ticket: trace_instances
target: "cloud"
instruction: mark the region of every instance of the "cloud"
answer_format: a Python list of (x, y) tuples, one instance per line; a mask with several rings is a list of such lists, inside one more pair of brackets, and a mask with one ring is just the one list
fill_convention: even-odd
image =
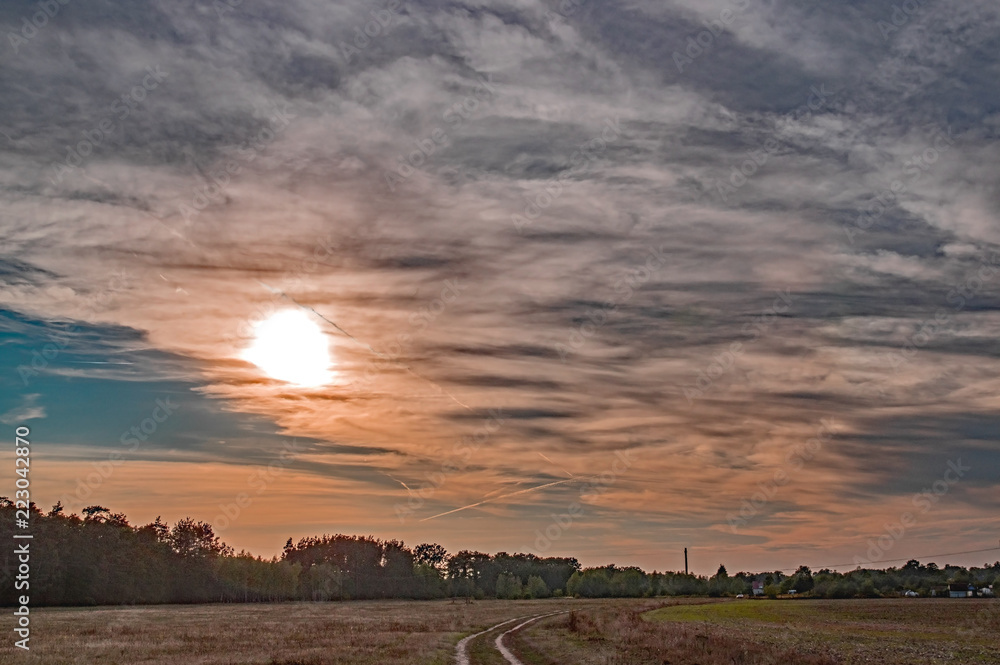
[(21, 405), (7, 411), (0, 416), (0, 423), (8, 425), (19, 425), (29, 420), (47, 418), (45, 407), (37, 404), (40, 394), (35, 393), (23, 395)]
[[(391, 506), (409, 495), (389, 475), (418, 488), (500, 408), (509, 418), (432, 496), (422, 517), (478, 502), (490, 491), (551, 481), (537, 453), (581, 476), (600, 472), (615, 449), (640, 448), (642, 460), (605, 495), (588, 537), (633, 543), (637, 558), (655, 568), (657, 546), (712, 543), (727, 517), (825, 417), (838, 419), (844, 428), (753, 528), (725, 540), (748, 566), (775, 550), (810, 539), (849, 556), (880, 513), (894, 514), (896, 469), (911, 463), (931, 483), (939, 461), (967, 449), (952, 436), (996, 413), (995, 278), (976, 278), (1000, 251), (997, 226), (996, 8), (984, 1), (956, 8), (934, 1), (893, 24), (894, 3), (584, 2), (569, 16), (538, 0), (487, 3), (410, 0), (375, 28), (380, 4), (296, 2), (243, 4), (221, 13), (205, 2), (70, 4), (4, 61), (0, 74), (2, 239), (0, 266), (5, 387), (24, 392), (18, 373), (61, 327), (75, 330), (33, 394), (71, 396), (90, 380), (190, 393), (199, 399), (178, 434), (147, 452), (161, 464), (191, 456), (231, 465), (264, 463), (278, 433), (312, 442), (296, 473), (313, 473), (332, 495), (364, 487), (370, 506), (357, 508), (371, 524), (401, 529)], [(294, 305), (271, 288), (312, 309), (352, 337), (323, 322), (341, 381), (307, 392), (274, 383), (239, 358), (253, 321)], [(497, 533), (532, 533), (571, 489), (558, 486), (433, 520), (431, 536), (502, 550)], [(86, 423), (68, 443), (98, 450), (143, 413), (139, 404), (112, 427), (67, 408), (59, 412), (63, 429)], [(16, 2), (0, 11), (1, 32), (18, 31), (33, 3)], [(966, 509), (986, 519), (992, 504), (968, 484)], [(917, 416), (936, 419), (927, 437), (900, 427)], [(721, 32), (705, 26), (729, 7), (736, 13)], [(139, 91), (150, 67), (166, 73), (155, 88)], [(328, 525), (318, 505), (301, 528)], [(819, 534), (832, 515), (844, 526), (840, 534)], [(570, 534), (558, 547), (587, 547), (586, 538)], [(924, 330), (940, 311), (949, 325)], [(692, 58), (680, 71), (674, 53)], [(468, 531), (474, 519), (494, 526)], [(512, 216), (532, 217), (519, 230)]]

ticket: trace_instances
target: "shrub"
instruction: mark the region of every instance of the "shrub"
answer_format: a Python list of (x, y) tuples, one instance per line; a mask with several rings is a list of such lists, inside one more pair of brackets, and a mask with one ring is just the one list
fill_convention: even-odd
[(524, 593), (520, 578), (508, 573), (503, 573), (498, 577), (496, 585), (496, 597), (502, 599), (518, 599), (522, 597)]
[(541, 598), (546, 598), (551, 595), (547, 586), (540, 576), (530, 576), (525, 589), (525, 593), (527, 597), (532, 599)]

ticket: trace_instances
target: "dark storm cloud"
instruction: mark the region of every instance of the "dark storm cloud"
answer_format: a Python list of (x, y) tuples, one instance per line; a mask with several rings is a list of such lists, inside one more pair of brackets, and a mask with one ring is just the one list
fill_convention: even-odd
[(14, 257), (0, 257), (0, 278), (10, 283), (19, 283), (40, 282), (46, 278), (50, 279), (56, 277), (54, 273), (37, 267), (20, 260)]

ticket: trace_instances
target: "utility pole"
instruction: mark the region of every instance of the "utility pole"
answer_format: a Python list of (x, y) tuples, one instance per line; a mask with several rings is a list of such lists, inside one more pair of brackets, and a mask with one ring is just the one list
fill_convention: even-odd
[(684, 549), (685, 571), (685, 575), (689, 574), (688, 571), (688, 551), (686, 547)]

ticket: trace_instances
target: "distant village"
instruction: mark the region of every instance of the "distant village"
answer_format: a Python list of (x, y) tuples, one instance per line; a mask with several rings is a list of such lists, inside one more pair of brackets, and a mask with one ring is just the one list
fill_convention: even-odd
[[(989, 598), (994, 597), (993, 585), (977, 587), (975, 584), (957, 583), (936, 586), (930, 589), (926, 596), (933, 597), (964, 598)], [(752, 585), (752, 596), (757, 597), (762, 597), (766, 595), (764, 581), (754, 581)], [(921, 593), (912, 589), (907, 589), (899, 594), (904, 597), (921, 597)], [(785, 595), (790, 596), (797, 596), (800, 592), (796, 589), (789, 589)]]
[[(1000, 562), (969, 568), (947, 565), (940, 569), (935, 563), (923, 564), (913, 558), (901, 567), (892, 567), (881, 570), (860, 568), (844, 573), (823, 569), (815, 573), (803, 565), (793, 574), (787, 576), (780, 571), (754, 574), (738, 573), (736, 577), (746, 576), (750, 582), (750, 597), (786, 598), (803, 596), (831, 598), (874, 597), (941, 598), (992, 598), (1000, 581)], [(720, 566), (720, 572), (710, 580), (718, 578), (725, 568)], [(744, 595), (737, 590), (737, 597)]]

